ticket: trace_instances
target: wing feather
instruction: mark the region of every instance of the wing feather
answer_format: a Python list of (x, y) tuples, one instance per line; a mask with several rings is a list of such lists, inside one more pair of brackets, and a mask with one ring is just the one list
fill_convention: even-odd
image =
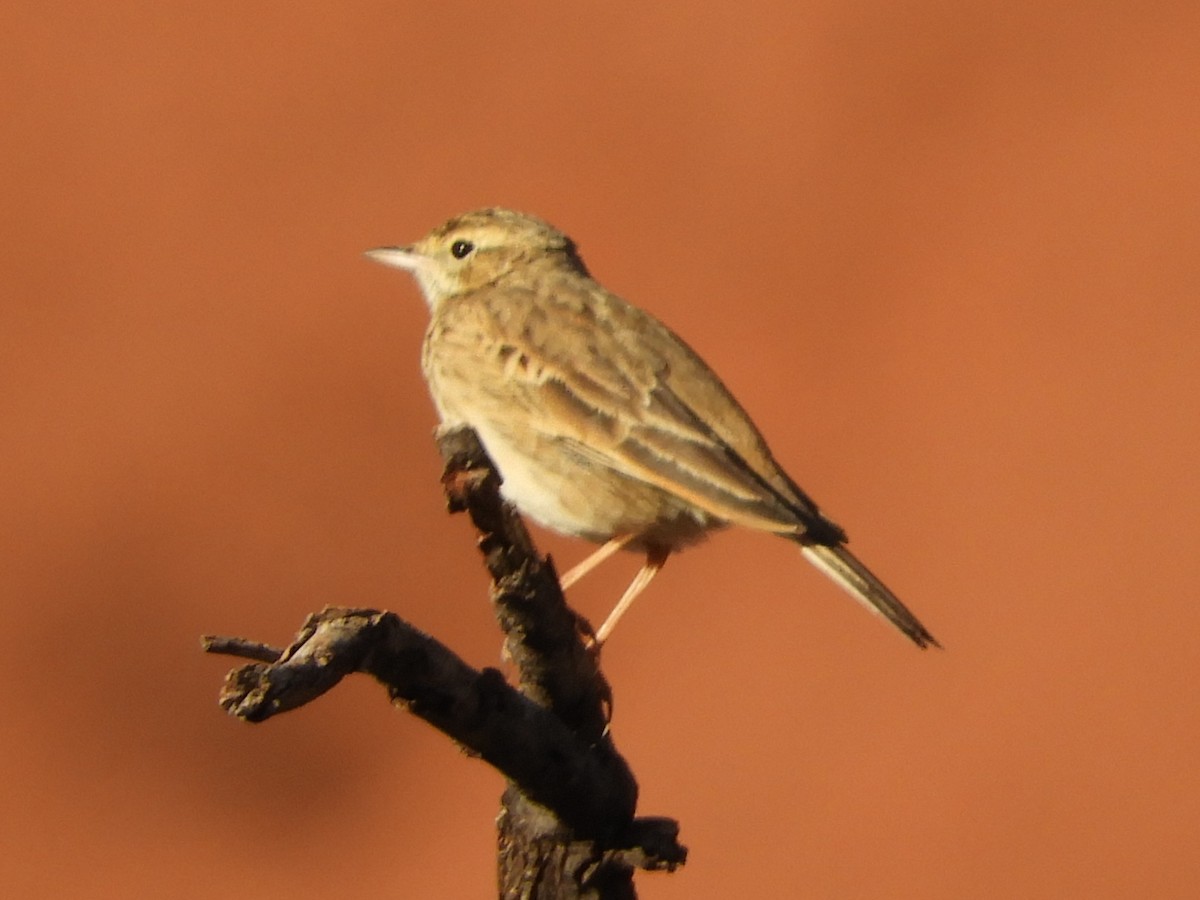
[[(707, 365), (666, 326), (592, 282), (581, 292), (576, 275), (569, 288), (545, 293), (536, 301), (528, 289), (494, 287), (442, 305), (428, 332), (423, 363), (428, 379), (455, 383), (455, 390), (440, 390), (443, 420), (471, 423), (471, 417), (488, 416), (488, 426), (513, 435), (526, 431), (570, 445), (574, 452), (625, 477), (647, 483), (692, 504), (718, 520), (800, 536), (808, 534), (819, 543), (843, 541), (845, 536), (781, 470), (749, 417)], [(448, 408), (445, 397), (462, 397), (461, 409)]]

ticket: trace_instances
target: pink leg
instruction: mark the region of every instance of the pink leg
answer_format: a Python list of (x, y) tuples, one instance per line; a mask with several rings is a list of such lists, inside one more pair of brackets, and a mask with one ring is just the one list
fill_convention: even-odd
[(571, 569), (560, 578), (560, 587), (564, 591), (593, 569), (625, 546), (633, 539), (634, 534), (617, 536), (611, 539)]
[(648, 552), (646, 561), (602, 625), (596, 633), (596, 646), (602, 645), (613, 630), (618, 621), (628, 609), (634, 600), (648, 585), (665, 563), (670, 553), (667, 549), (656, 548)]

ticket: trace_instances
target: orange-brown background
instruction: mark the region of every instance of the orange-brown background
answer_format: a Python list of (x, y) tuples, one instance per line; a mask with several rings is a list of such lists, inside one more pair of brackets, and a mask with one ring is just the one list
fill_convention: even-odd
[[(308, 611), (329, 603), (392, 607), (481, 665), (498, 663), (498, 640), (466, 522), (444, 516), (417, 353), (426, 310), (408, 279), (364, 261), (362, 248), (412, 239), (454, 212), (495, 202), (540, 213), (574, 234), (599, 278), (672, 324), (726, 376), (797, 478), (852, 533), (855, 548), (906, 597), (948, 649), (923, 655), (862, 613), (780, 541), (732, 533), (673, 561), (604, 651), (616, 695), (615, 736), (641, 779), (644, 813), (678, 816), (692, 860), (675, 876), (639, 876), (643, 897), (1192, 897), (1200, 887), (1197, 662), (1198, 433), (1200, 8), (1194, 3), (904, 3), (398, 5), (364, 0), (337, 4), (109, 2), (58, 12), (10, 3), (2, 19), (0, 403), (3, 666), (0, 893), (16, 897), (246, 896), (483, 897), (491, 894), (498, 777), (356, 679), (310, 708), (254, 729), (224, 717), (214, 699), (228, 662), (199, 654), (197, 635), (216, 630), (284, 642)], [(636, 564), (626, 557), (572, 593), (585, 614), (600, 617)], [(587, 548), (549, 537), (543, 545), (568, 564)]]

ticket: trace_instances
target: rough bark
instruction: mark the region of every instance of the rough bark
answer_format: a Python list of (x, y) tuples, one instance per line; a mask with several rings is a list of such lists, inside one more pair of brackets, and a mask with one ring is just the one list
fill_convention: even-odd
[(502, 772), (508, 781), (498, 822), (499, 896), (504, 900), (624, 900), (635, 897), (633, 870), (672, 870), (686, 859), (674, 820), (634, 817), (638, 785), (607, 731), (612, 695), (589, 645), (590, 626), (566, 606), (551, 561), (539, 555), (519, 517), (499, 496), (499, 479), (473, 432), (457, 429), (438, 436), (446, 467), (443, 480), (451, 512), (467, 511), (479, 534), (478, 544), (492, 578), (491, 597), (518, 683), (511, 686), (497, 669), (473, 669), (442, 644), (391, 613), (367, 609), (329, 608), (310, 616), (291, 645), (281, 650), (243, 638), (205, 637), (205, 650), (256, 660), (229, 673), (219, 701), (229, 713), (257, 723), (315, 699), (354, 671), (370, 675), (386, 687), (390, 698)]

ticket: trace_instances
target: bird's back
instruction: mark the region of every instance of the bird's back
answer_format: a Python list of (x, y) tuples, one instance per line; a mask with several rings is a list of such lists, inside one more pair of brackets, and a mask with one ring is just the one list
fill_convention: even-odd
[(638, 485), (661, 500), (659, 515), (676, 519), (681, 508), (708, 525), (728, 522), (828, 543), (844, 540), (842, 530), (824, 517), (776, 463), (757, 427), (717, 376), (689, 346), (661, 322), (607, 290), (585, 274), (562, 266), (548, 266), (442, 302), (429, 324), (423, 357), (425, 372), (443, 420), (464, 422), (509, 444), (509, 456), (539, 454), (538, 465), (545, 465), (546, 453), (561, 456), (569, 468), (597, 467), (617, 483)]

